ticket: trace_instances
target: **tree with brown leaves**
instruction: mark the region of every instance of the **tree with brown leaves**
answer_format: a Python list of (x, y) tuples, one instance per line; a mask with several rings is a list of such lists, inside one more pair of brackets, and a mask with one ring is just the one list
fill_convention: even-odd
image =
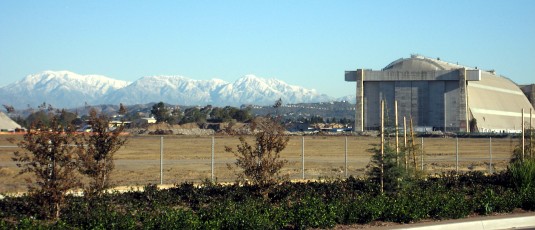
[(60, 217), (60, 212), (64, 203), (67, 191), (77, 188), (81, 185), (79, 177), (76, 175), (77, 169), (77, 149), (74, 144), (76, 137), (72, 128), (59, 125), (56, 119), (52, 119), (50, 127), (44, 127), (39, 124), (33, 127), (24, 135), (22, 140), (18, 141), (12, 138), (9, 139), (11, 143), (15, 143), (23, 150), (14, 152), (13, 159), (21, 169), (20, 174), (29, 173), (33, 174), (33, 177), (27, 179), (29, 194), (34, 197), (41, 210), (44, 217), (56, 219)]
[(83, 133), (77, 144), (80, 150), (79, 157), (79, 169), (82, 174), (90, 178), (90, 182), (84, 189), (84, 194), (88, 197), (98, 196), (107, 189), (111, 187), (110, 179), (110, 175), (114, 168), (114, 155), (126, 142), (127, 138), (121, 135), (124, 127), (120, 126), (112, 130), (108, 127), (108, 119), (103, 116), (98, 116), (94, 113), (92, 113), (89, 120), (89, 124), (92, 128), (92, 133)]
[[(279, 122), (272, 118), (258, 118), (253, 122), (253, 126), (257, 131), (255, 135), (255, 143), (252, 145), (247, 142), (243, 136), (239, 137), (240, 143), (237, 147), (236, 151), (225, 145), (225, 151), (233, 153), (237, 158), (235, 166), (242, 169), (237, 175), (242, 182), (249, 182), (255, 185), (259, 185), (263, 187), (272, 185), (280, 181), (283, 177), (279, 176), (279, 172), (288, 160), (282, 160), (280, 155), (281, 151), (285, 149), (290, 138), (285, 134), (285, 130)], [(233, 166), (228, 165), (230, 169)]]

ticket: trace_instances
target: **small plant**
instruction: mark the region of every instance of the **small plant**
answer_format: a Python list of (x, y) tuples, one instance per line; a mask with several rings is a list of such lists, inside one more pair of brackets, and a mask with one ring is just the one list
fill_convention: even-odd
[[(384, 153), (382, 156), (380, 149), (376, 147), (368, 150), (373, 153), (370, 163), (367, 167), (368, 169), (367, 173), (369, 180), (379, 185), (382, 177), (383, 183), (383, 190), (386, 192), (394, 192), (400, 189), (403, 183), (408, 179), (406, 171), (402, 164), (395, 159), (401, 158), (396, 155), (395, 149), (394, 149), (389, 145), (385, 145)], [(403, 154), (399, 155), (403, 157)]]
[(514, 187), (520, 191), (525, 191), (529, 189), (535, 189), (535, 159), (526, 159), (523, 161), (518, 161), (511, 163), (508, 169), (511, 174), (511, 181)]
[[(259, 118), (255, 120), (253, 125), (258, 131), (255, 135), (255, 143), (252, 145), (247, 142), (243, 136), (239, 138), (240, 142), (235, 152), (231, 147), (225, 146), (225, 151), (233, 153), (237, 158), (235, 166), (243, 170), (237, 173), (238, 178), (243, 182), (250, 182), (255, 185), (263, 186), (275, 184), (283, 178), (278, 175), (281, 169), (287, 161), (281, 159), (280, 152), (284, 150), (290, 138), (285, 135), (283, 127), (277, 121), (272, 118)], [(233, 168), (229, 164), (228, 168)]]

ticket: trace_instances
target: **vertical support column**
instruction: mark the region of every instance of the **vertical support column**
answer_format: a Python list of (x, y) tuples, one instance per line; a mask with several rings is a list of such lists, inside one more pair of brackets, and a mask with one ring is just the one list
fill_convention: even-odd
[(444, 137), (446, 137), (447, 127), (447, 103), (446, 105), (447, 101), (447, 95), (445, 91), (444, 94)]
[(160, 185), (163, 185), (163, 139), (164, 139), (162, 135), (160, 138)]
[(459, 112), (458, 116), (459, 120), (459, 131), (462, 132), (469, 132), (468, 117), (467, 101), (468, 101), (467, 97), (468, 93), (467, 92), (466, 73), (466, 69), (462, 68), (464, 69), (459, 70)]
[(364, 79), (364, 70), (362, 69), (357, 69), (356, 84), (356, 103), (355, 120), (354, 131), (356, 132), (360, 132), (364, 131), (364, 87), (363, 83)]

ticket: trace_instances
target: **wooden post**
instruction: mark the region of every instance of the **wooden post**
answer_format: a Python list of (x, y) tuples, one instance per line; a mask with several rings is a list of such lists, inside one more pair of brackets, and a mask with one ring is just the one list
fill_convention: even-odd
[(404, 154), (405, 167), (406, 171), (408, 168), (408, 162), (407, 145), (407, 131), (406, 122), (406, 118), (404, 115), (403, 120), (403, 128), (404, 142), (405, 156)]
[(406, 118), (404, 115), (403, 119), (403, 123), (404, 137), (404, 146), (406, 149), (407, 145), (407, 131), (406, 122)]
[(521, 123), (522, 132), (521, 139), (522, 139), (521, 141), (522, 145), (521, 143), (522, 151), (522, 161), (524, 160), (525, 152), (525, 135), (524, 131), (525, 133), (524, 116), (524, 110), (522, 107), (521, 114), (522, 112), (521, 117), (522, 122), (521, 120), (522, 125)]
[(414, 168), (416, 171), (417, 167), (417, 164), (415, 152), (416, 149), (414, 141), (414, 135), (413, 120), (411, 115), (410, 120), (410, 126), (411, 144), (411, 150), (413, 157)]
[(384, 189), (384, 146), (384, 100), (382, 100), (381, 103), (381, 115), (380, 120), (381, 125), (380, 129), (381, 139), (381, 172), (380, 179), (381, 189), (381, 193), (383, 193)]
[(533, 143), (533, 131), (534, 127), (532, 125), (532, 118), (533, 120), (532, 114), (532, 110), (530, 107), (530, 120), (529, 125), (530, 131), (529, 135), (530, 134), (529, 148), (530, 154), (530, 158), (534, 157), (533, 156), (533, 148), (534, 150)]
[(396, 162), (399, 167), (399, 162), (398, 158), (399, 154), (399, 143), (398, 126), (398, 105), (397, 100), (394, 101), (395, 115), (395, 132), (396, 156)]

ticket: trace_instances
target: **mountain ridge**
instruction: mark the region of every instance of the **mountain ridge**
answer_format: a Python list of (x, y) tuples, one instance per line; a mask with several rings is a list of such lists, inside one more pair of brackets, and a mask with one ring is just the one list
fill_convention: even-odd
[(124, 81), (101, 75), (82, 75), (67, 70), (57, 71), (48, 70), (35, 74), (31, 74), (20, 80), (0, 88), (0, 103), (13, 105), (34, 107), (45, 102), (57, 108), (71, 108), (91, 104), (139, 104), (163, 101), (172, 104), (190, 105), (239, 106), (244, 104), (269, 105), (280, 98), (286, 103), (303, 103), (332, 101), (336, 99), (325, 94), (320, 94), (316, 90), (288, 84), (284, 81), (273, 78), (264, 78), (249, 74), (242, 77), (233, 82), (228, 82), (219, 79), (203, 80), (197, 80), (178, 75), (162, 75), (144, 76), (132, 82)]

